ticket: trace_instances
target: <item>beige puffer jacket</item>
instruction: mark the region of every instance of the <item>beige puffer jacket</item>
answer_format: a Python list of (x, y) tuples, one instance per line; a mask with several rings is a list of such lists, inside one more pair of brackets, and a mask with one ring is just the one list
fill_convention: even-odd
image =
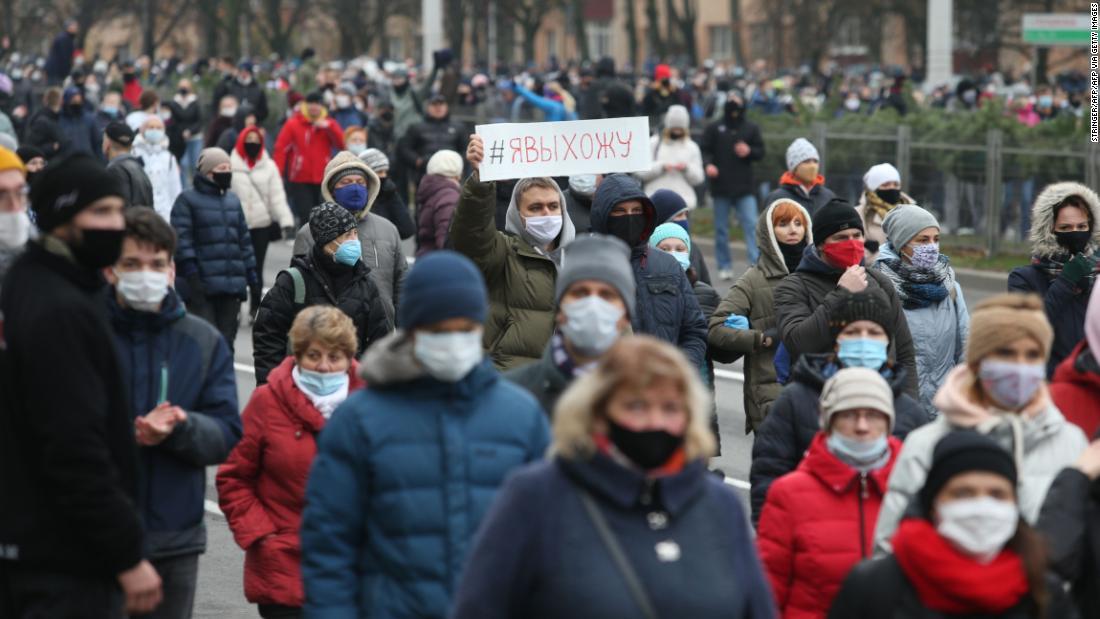
[(231, 189), (239, 198), (249, 229), (267, 228), (274, 222), (281, 228), (294, 227), (294, 218), (289, 208), (282, 181), (276, 165), (266, 152), (262, 152), (255, 166), (250, 169), (242, 156), (234, 149), (229, 156), (233, 175)]

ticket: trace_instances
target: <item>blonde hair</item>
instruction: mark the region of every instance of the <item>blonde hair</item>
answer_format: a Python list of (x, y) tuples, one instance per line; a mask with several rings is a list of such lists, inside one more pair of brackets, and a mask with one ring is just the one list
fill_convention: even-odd
[(606, 417), (607, 404), (616, 391), (623, 388), (641, 390), (663, 380), (672, 381), (683, 393), (687, 405), (688, 421), (684, 436), (684, 454), (688, 461), (708, 457), (714, 453), (715, 442), (709, 427), (710, 399), (700, 378), (699, 372), (676, 347), (652, 337), (642, 335), (623, 337), (606, 353), (593, 371), (575, 381), (559, 400), (553, 415), (553, 442), (549, 451), (566, 459), (581, 459), (591, 456), (596, 449), (593, 437), (595, 420)]
[(357, 338), (355, 326), (351, 318), (337, 308), (330, 306), (311, 306), (298, 313), (289, 331), (292, 354), (299, 361), (311, 344), (315, 342), (329, 348), (333, 348), (345, 352), (349, 358), (354, 358), (357, 350)]

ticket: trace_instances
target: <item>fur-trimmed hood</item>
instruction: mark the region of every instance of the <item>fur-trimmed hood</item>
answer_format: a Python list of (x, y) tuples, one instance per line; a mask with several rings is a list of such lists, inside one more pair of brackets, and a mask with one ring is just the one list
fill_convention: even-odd
[(1100, 246), (1100, 196), (1083, 184), (1072, 182), (1057, 182), (1049, 185), (1042, 190), (1034, 202), (1031, 215), (1031, 229), (1029, 237), (1033, 256), (1047, 258), (1066, 252), (1058, 243), (1053, 230), (1055, 217), (1054, 208), (1071, 196), (1081, 197), (1089, 206), (1091, 218), (1091, 239), (1088, 253), (1096, 253)]
[(329, 187), (330, 181), (334, 176), (345, 169), (352, 168), (360, 170), (368, 182), (368, 197), (366, 205), (357, 215), (359, 219), (365, 219), (370, 211), (380, 191), (381, 182), (376, 173), (360, 159), (349, 151), (341, 151), (335, 155), (325, 168), (321, 191), (323, 200), (332, 202), (336, 202)]

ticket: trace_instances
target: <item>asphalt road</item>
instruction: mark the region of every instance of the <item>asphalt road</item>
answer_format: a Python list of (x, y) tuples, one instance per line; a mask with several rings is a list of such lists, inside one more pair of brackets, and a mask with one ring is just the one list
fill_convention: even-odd
[[(234, 542), (224, 519), (217, 509), (217, 498), (213, 482), (216, 466), (208, 470), (207, 497), (208, 550), (201, 560), (194, 617), (226, 619), (244, 617), (259, 617), (254, 607), (245, 600), (243, 592), (243, 552)], [(723, 471), (748, 510), (748, 475), (753, 437), (745, 435), (741, 367), (738, 363), (717, 368), (716, 392), (722, 448), (722, 454), (714, 459), (713, 465)], [(255, 387), (252, 365), (251, 331), (243, 320), (235, 345), (235, 355), (239, 402), (242, 410)], [(1004, 282), (991, 277), (967, 277), (959, 274), (967, 303), (971, 306), (987, 296), (1004, 290)], [(265, 284), (270, 285), (279, 271), (290, 263), (291, 243), (283, 241), (270, 245), (265, 267)], [(744, 249), (734, 246), (734, 259), (738, 276), (745, 268)], [(715, 277), (717, 273), (710, 245), (701, 243)], [(723, 297), (732, 283), (715, 281), (716, 288)]]

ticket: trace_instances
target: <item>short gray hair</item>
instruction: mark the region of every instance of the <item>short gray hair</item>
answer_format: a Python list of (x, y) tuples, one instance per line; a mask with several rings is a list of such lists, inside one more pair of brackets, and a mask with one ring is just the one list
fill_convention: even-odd
[[(527, 177), (519, 180), (516, 185), (514, 191), (517, 208), (519, 205), (519, 201), (526, 192), (533, 188), (539, 188), (552, 189), (560, 194), (560, 189), (556, 182), (550, 177)], [(564, 208), (565, 204), (559, 205)]]

